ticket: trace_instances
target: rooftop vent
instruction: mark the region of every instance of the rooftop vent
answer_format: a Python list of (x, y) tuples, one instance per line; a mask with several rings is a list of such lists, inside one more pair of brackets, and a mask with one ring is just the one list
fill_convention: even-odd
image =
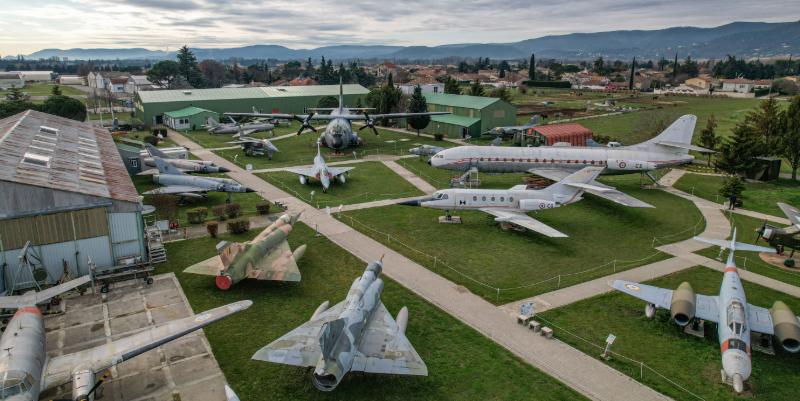
[(54, 135), (58, 135), (59, 131), (59, 129), (45, 126), (40, 126), (40, 132), (49, 134)]
[(190, 90), (184, 90), (183, 93), (185, 95), (191, 95), (192, 93), (192, 91)]
[(23, 157), (22, 162), (27, 164), (45, 167), (49, 167), (50, 160), (50, 156), (41, 155), (34, 153), (26, 152)]

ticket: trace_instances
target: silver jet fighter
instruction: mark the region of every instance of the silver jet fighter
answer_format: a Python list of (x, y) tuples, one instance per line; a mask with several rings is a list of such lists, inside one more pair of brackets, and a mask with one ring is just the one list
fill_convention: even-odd
[(538, 118), (534, 116), (530, 120), (528, 124), (521, 125), (515, 126), (510, 126), (496, 127), (489, 130), (480, 135), (484, 137), (489, 137), (510, 138), (514, 137), (518, 134), (523, 133), (528, 130), (534, 128), (538, 125)]
[(461, 146), (447, 149), (434, 155), (430, 162), (431, 166), (450, 170), (467, 171), (473, 169), (491, 173), (526, 172), (542, 176), (556, 181), (581, 168), (588, 166), (604, 166), (604, 174), (648, 173), (659, 168), (690, 163), (695, 158), (688, 154), (689, 150), (704, 152), (712, 151), (691, 145), (692, 138), (697, 118), (693, 115), (683, 115), (660, 134), (654, 138), (636, 145), (615, 147), (578, 147), (568, 146), (546, 147)]
[(747, 303), (744, 290), (734, 261), (734, 251), (741, 250), (774, 253), (774, 249), (737, 242), (735, 228), (730, 241), (693, 237), (696, 240), (729, 249), (728, 256), (719, 295), (711, 296), (696, 294), (688, 282), (681, 283), (675, 291), (617, 279), (611, 284), (613, 288), (647, 302), (646, 309), (646, 316), (652, 319), (657, 308), (670, 310), (672, 319), (680, 326), (687, 326), (694, 318), (717, 323), (718, 334), (722, 363), (721, 377), (723, 381), (731, 384), (737, 393), (743, 391), (745, 382), (751, 375), (751, 331), (774, 336), (785, 350), (792, 353), (800, 352), (800, 321), (782, 301), (776, 301), (771, 309), (767, 309)]
[(302, 367), (315, 367), (311, 378), (314, 386), (321, 391), (331, 391), (339, 384), (348, 372), (359, 372), (401, 375), (418, 375), (427, 376), (427, 367), (404, 334), (408, 319), (408, 310), (403, 306), (394, 320), (380, 299), (384, 284), (380, 276), (383, 261), (376, 261), (368, 264), (363, 274), (354, 281), (345, 300), (329, 308), (328, 301), (323, 302), (314, 312), (309, 321), (256, 352), (252, 359)]
[(583, 192), (589, 192), (620, 204), (632, 207), (648, 208), (652, 206), (603, 184), (591, 184), (602, 171), (603, 167), (586, 167), (541, 190), (527, 189), (526, 185), (519, 185), (507, 190), (485, 189), (465, 189), (457, 188), (440, 190), (435, 192), (432, 199), (408, 201), (399, 204), (446, 210), (448, 218), (451, 210), (478, 210), (494, 216), (496, 221), (502, 224), (511, 224), (534, 231), (549, 237), (567, 237), (567, 235), (544, 224), (529, 216), (527, 212), (557, 208), (581, 200)]
[(327, 192), (332, 180), (337, 178), (342, 185), (346, 182), (346, 174), (355, 167), (328, 167), (321, 154), (320, 143), (317, 142), (318, 152), (314, 159), (314, 163), (312, 167), (294, 167), (286, 168), (285, 170), (299, 175), (299, 180), (302, 185), (306, 185), (310, 178), (318, 179), (323, 188), (323, 192)]
[(0, 309), (17, 309), (0, 338), (0, 398), (7, 401), (37, 401), (41, 392), (72, 382), (72, 400), (90, 401), (104, 379), (97, 379), (96, 374), (233, 314), (246, 309), (252, 305), (252, 301), (241, 301), (217, 308), (189, 317), (177, 320), (85, 350), (47, 358), (45, 347), (46, 340), (43, 316), (36, 304), (44, 302), (55, 296), (84, 284), (90, 280), (90, 276), (85, 276), (37, 293), (31, 292), (21, 296), (0, 297)]
[(232, 123), (219, 123), (209, 117), (208, 124), (204, 125), (208, 132), (212, 134), (238, 134), (241, 136), (248, 136), (253, 134), (253, 133), (266, 131), (271, 132), (275, 129), (275, 124), (268, 122), (257, 121), (245, 123), (239, 123), (232, 119), (231, 118)]
[(430, 145), (424, 144), (423, 145), (409, 149), (409, 153), (420, 156), (432, 156), (446, 149), (447, 148)]
[[(227, 116), (240, 116), (299, 120), (302, 125), (296, 134), (300, 135), (307, 128), (317, 133), (317, 129), (310, 122), (319, 120), (328, 122), (324, 131), (320, 136), (319, 140), (328, 147), (337, 151), (360, 144), (361, 140), (353, 130), (351, 123), (355, 121), (363, 121), (364, 125), (358, 131), (369, 128), (378, 136), (378, 132), (374, 125), (374, 120), (403, 118), (414, 116), (451, 114), (447, 112), (399, 113), (377, 114), (369, 115), (366, 108), (359, 109), (349, 108), (344, 106), (343, 86), (340, 79), (339, 104), (337, 108), (327, 109), (310, 108), (311, 113), (303, 115), (283, 114), (237, 113), (226, 113)], [(317, 114), (313, 112), (322, 110), (330, 110), (330, 114)], [(358, 110), (363, 111), (363, 114), (351, 114)]]
[(269, 160), (271, 160), (274, 153), (279, 152), (279, 150), (270, 140), (266, 139), (253, 138), (248, 136), (239, 136), (238, 134), (234, 136), (235, 140), (226, 142), (228, 144), (236, 144), (240, 145), (245, 154), (249, 156), (262, 156), (266, 154)]
[(145, 195), (164, 194), (168, 194), (177, 195), (184, 198), (188, 198), (201, 199), (206, 197), (207, 192), (228, 192), (228, 202), (232, 193), (254, 192), (253, 190), (229, 178), (203, 177), (186, 175), (173, 166), (167, 163), (159, 157), (154, 157), (154, 162), (159, 172), (153, 175), (153, 182), (157, 184), (163, 185), (163, 187), (144, 192)]
[[(190, 173), (220, 173), (229, 172), (230, 170), (224, 167), (216, 166), (212, 161), (172, 158), (151, 144), (147, 143), (145, 147), (149, 157), (144, 158), (144, 165), (152, 167), (156, 167), (153, 157), (158, 157), (168, 164), (169, 164), (183, 172)], [(148, 169), (137, 175), (153, 175), (158, 169)]]

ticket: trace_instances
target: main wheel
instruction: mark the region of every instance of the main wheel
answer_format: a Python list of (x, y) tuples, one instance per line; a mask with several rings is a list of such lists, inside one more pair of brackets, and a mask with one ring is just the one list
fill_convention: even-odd
[(105, 294), (109, 292), (109, 288), (108, 284), (105, 284), (101, 286), (100, 292), (104, 294)]

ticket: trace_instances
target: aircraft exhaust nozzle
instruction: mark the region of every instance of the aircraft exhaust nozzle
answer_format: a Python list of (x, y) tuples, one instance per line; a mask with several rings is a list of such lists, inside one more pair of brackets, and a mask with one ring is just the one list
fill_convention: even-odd
[(290, 224), (294, 225), (299, 219), (302, 213), (302, 211), (299, 212), (293, 215), (290, 215)]
[(256, 191), (248, 187), (245, 187), (245, 191), (243, 192), (256, 192)]
[(215, 285), (221, 290), (225, 291), (229, 289), (230, 289), (233, 284), (233, 281), (229, 275), (225, 274), (221, 274), (215, 277)]
[(306, 244), (302, 245), (293, 251), (292, 255), (293, 259), (297, 261), (303, 256), (306, 250)]
[(407, 326), (408, 316), (408, 310), (406, 306), (405, 306), (401, 308), (401, 309), (398, 313), (395, 320), (398, 326), (398, 329), (400, 333), (405, 333), (405, 331)]
[(744, 381), (742, 376), (738, 373), (737, 373), (733, 375), (732, 379), (734, 391), (737, 393), (741, 393), (744, 389)]
[(218, 172), (223, 173), (230, 172), (231, 170), (227, 168), (223, 167), (219, 166), (221, 167), (218, 167)]

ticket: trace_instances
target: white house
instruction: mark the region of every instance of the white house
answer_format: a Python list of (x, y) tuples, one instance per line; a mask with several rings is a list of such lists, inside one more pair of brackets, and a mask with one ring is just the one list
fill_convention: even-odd
[(145, 75), (131, 75), (127, 80), (124, 86), (124, 92), (132, 94), (141, 90), (149, 90), (156, 89), (156, 85), (149, 81)]
[(21, 88), (25, 87), (25, 81), (22, 77), (18, 72), (0, 72), (0, 90), (6, 90), (12, 87)]
[[(418, 85), (421, 87), (422, 93), (444, 93), (444, 83), (438, 83), (422, 84)], [(413, 84), (403, 84), (396, 86), (406, 95), (412, 95), (417, 85)]]
[[(124, 87), (130, 74), (124, 72), (108, 71), (92, 71), (87, 76), (87, 80), (88, 86), (92, 88), (108, 90), (113, 93), (119, 93), (124, 92)], [(112, 79), (117, 79), (116, 83), (111, 83)]]
[(726, 92), (748, 93), (756, 89), (765, 88), (769, 88), (772, 83), (770, 80), (750, 80), (742, 78), (738, 78), (734, 79), (726, 79), (722, 80), (722, 86), (721, 91)]

